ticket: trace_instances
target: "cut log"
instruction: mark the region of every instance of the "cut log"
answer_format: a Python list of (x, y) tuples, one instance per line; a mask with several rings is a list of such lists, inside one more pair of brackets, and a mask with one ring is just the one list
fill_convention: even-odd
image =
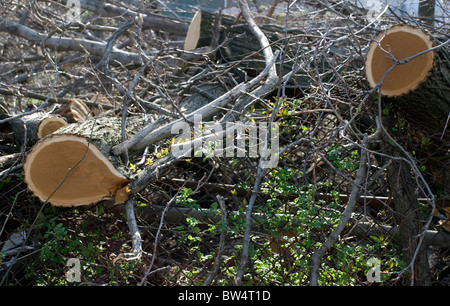
[(48, 201), (56, 206), (69, 206), (88, 205), (113, 196), (130, 181), (115, 169), (112, 164), (98, 149), (95, 145), (89, 144), (88, 139), (74, 135), (54, 135), (37, 144), (29, 154), (24, 165), (25, 181), (32, 192), (42, 201)]
[(40, 123), (38, 127), (37, 134), (38, 139), (39, 139), (43, 138), (51, 134), (56, 131), (60, 128), (67, 125), (68, 123), (62, 118), (58, 116), (46, 116)]
[[(403, 64), (396, 64), (392, 56), (398, 61), (401, 61), (434, 47), (435, 41), (432, 37), (421, 30), (407, 25), (396, 25), (379, 35), (371, 44), (366, 57), (366, 76), (369, 84), (372, 88), (382, 81), (381, 94), (401, 108), (405, 113), (416, 120), (433, 124), (437, 123), (444, 124), (450, 110), (450, 81), (448, 77), (450, 70), (449, 51), (446, 46), (425, 53)], [(395, 65), (395, 67), (383, 78), (387, 71)]]
[[(371, 44), (366, 59), (366, 73), (369, 84), (373, 87), (379, 83), (385, 74), (395, 63), (388, 53), (390, 52), (394, 58), (400, 61), (433, 47), (433, 42), (430, 36), (426, 34), (421, 30), (409, 26), (404, 25), (393, 27), (378, 36)], [(382, 85), (382, 94), (388, 96), (399, 96), (415, 90), (426, 78), (433, 67), (433, 52), (429, 52), (405, 64), (398, 65), (385, 78)], [(384, 51), (379, 47), (378, 42), (379, 42)]]
[[(171, 207), (167, 210), (165, 205), (145, 205), (137, 208), (137, 213), (141, 219), (151, 222), (159, 222), (164, 211), (164, 222), (167, 224), (173, 224), (178, 225), (183, 224), (187, 224), (187, 219), (193, 218), (207, 224), (218, 224), (221, 220), (220, 212), (212, 209), (195, 209), (183, 207)], [(378, 236), (392, 237), (398, 233), (398, 226), (393, 226), (376, 224), (369, 222), (355, 220), (351, 220), (346, 230), (347, 235), (355, 236), (363, 239), (373, 235)], [(433, 230), (428, 230), (424, 233), (424, 241), (427, 245), (440, 247), (447, 249), (450, 247), (450, 234), (445, 232), (441, 232)], [(261, 224), (268, 222), (267, 215), (256, 213), (252, 213), (252, 219)], [(293, 220), (291, 226), (295, 227), (299, 226), (298, 221), (295, 220), (294, 216), (287, 214), (278, 216), (285, 216), (286, 220)], [(126, 211), (124, 206), (117, 206), (111, 210), (115, 213), (122, 214)], [(232, 212), (230, 213), (234, 218), (241, 219), (245, 217), (241, 214), (238, 214)], [(264, 228), (261, 228), (261, 232), (264, 232)]]
[(89, 108), (82, 100), (78, 99), (69, 99), (68, 103), (65, 103), (58, 112), (62, 117), (66, 118), (69, 123), (73, 123), (81, 121), (84, 121), (92, 118), (92, 116), (91, 112)]
[[(231, 16), (218, 13), (218, 14), (202, 11), (200, 31), (200, 35), (197, 48), (210, 47), (214, 49), (218, 46), (222, 46), (217, 50), (216, 58), (230, 61), (243, 62), (236, 71), (236, 75), (242, 77), (237, 79), (238, 82), (245, 81), (247, 76), (255, 76), (263, 70), (266, 65), (263, 54), (264, 50), (244, 19), (237, 19)], [(272, 50), (283, 49), (283, 40), (285, 29), (276, 25), (270, 24), (263, 24), (258, 26), (270, 42)], [(287, 55), (284, 57), (283, 66), (284, 73), (291, 71), (295, 63), (295, 53), (297, 47), (294, 43), (288, 47), (284, 48)], [(299, 70), (291, 80), (295, 85), (303, 87), (309, 87), (311, 83), (311, 77), (303, 70)], [(290, 28), (288, 31), (289, 35), (305, 35), (306, 33), (300, 29)], [(245, 69), (246, 75), (241, 72)], [(294, 38), (293, 42), (297, 41)]]
[(19, 118), (9, 121), (9, 125), (13, 133), (15, 142), (19, 145), (23, 145), (26, 140), (27, 145), (31, 146), (35, 144), (38, 140), (54, 132), (60, 128), (68, 124), (64, 119), (59, 116), (46, 114), (46, 113), (39, 112), (30, 115)]
[(199, 40), (200, 34), (201, 19), (202, 19), (201, 11), (197, 11), (199, 12), (196, 12), (190, 23), (187, 34), (185, 39), (184, 50), (186, 51), (190, 51), (195, 49)]
[[(116, 204), (123, 203), (128, 199), (127, 186), (132, 179), (133, 173), (129, 173), (118, 157), (110, 156), (109, 152), (112, 146), (118, 144), (121, 139), (121, 118), (101, 118), (68, 125), (55, 133), (39, 141), (28, 153), (24, 165), (24, 179), (30, 191), (42, 201), (47, 201), (53, 205), (70, 207), (75, 206), (94, 204), (106, 199), (114, 199)], [(127, 134), (132, 135), (147, 124), (143, 117), (138, 116), (127, 119)]]

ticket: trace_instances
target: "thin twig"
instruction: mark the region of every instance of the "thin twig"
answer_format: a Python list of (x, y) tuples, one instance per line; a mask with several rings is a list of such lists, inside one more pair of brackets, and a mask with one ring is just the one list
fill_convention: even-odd
[(219, 271), (221, 264), (223, 260), (223, 256), (225, 248), (225, 243), (227, 223), (227, 215), (225, 203), (223, 197), (219, 195), (216, 196), (219, 204), (222, 217), (221, 231), (219, 243), (219, 248), (215, 260), (213, 267), (211, 270), (211, 272), (205, 281), (203, 285), (206, 286), (210, 286)]
[[(359, 198), (361, 190), (360, 186), (362, 186), (365, 179), (368, 166), (367, 163), (367, 157), (368, 153), (362, 150), (360, 159), (359, 168), (356, 174), (350, 197), (345, 209), (340, 218), (337, 225), (332, 232), (318, 250), (315, 251), (311, 257), (310, 284), (312, 286), (317, 286), (321, 264), (322, 258), (326, 253), (338, 240), (340, 235), (349, 222), (352, 213), (355, 207), (358, 198)], [(364, 142), (367, 142), (367, 135), (366, 137)]]
[[(242, 285), (242, 279), (248, 260), (249, 254), (248, 254), (250, 242), (251, 222), (252, 210), (265, 172), (262, 165), (265, 161), (266, 154), (270, 137), (270, 133), (267, 133), (267, 138), (264, 142), (264, 147), (262, 151), (260, 160), (258, 164), (257, 173), (251, 197), (248, 204), (246, 214), (246, 222), (244, 231), (243, 246), (240, 263), (238, 269), (234, 282), (238, 285)], [(249, 7), (245, 0), (240, 0), (239, 3), (242, 13), (251, 30), (258, 40), (262, 49), (263, 47), (263, 54), (265, 59), (266, 65), (271, 65), (269, 69), (269, 78), (277, 79), (277, 73), (275, 67), (271, 64), (273, 61), (274, 55), (271, 48), (269, 46), (269, 42), (264, 34), (256, 24), (251, 16)], [(280, 98), (272, 114), (271, 123), (278, 112), (278, 109), (281, 104), (281, 100)], [(270, 122), (269, 124), (269, 131), (270, 129)]]
[[(145, 286), (147, 283), (147, 279), (148, 277), (151, 273), (156, 257), (159, 240), (160, 235), (164, 221), (164, 219), (165, 215), (172, 205), (177, 198), (182, 188), (180, 188), (177, 192), (175, 196), (171, 198), (171, 200), (167, 202), (163, 211), (161, 215), (160, 222), (155, 237), (152, 259), (150, 265), (146, 270), (143, 277), (142, 278), (140, 284), (140, 286)], [(204, 176), (199, 182), (198, 186), (196, 188), (191, 194), (191, 195), (199, 191), (203, 185), (203, 184), (207, 182), (213, 172), (213, 169), (209, 174), (208, 176)]]

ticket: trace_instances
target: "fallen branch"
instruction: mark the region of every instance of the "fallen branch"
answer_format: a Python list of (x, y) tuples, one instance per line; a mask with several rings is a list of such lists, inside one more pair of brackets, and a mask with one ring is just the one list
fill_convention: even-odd
[(24, 145), (31, 146), (35, 144), (39, 139), (43, 138), (48, 135), (60, 128), (68, 124), (66, 120), (59, 116), (55, 115), (50, 115), (44, 112), (38, 112), (33, 114), (9, 121), (9, 125), (13, 133), (15, 142), (20, 145)]
[(19, 162), (21, 158), (21, 154), (19, 153), (15, 153), (8, 155), (0, 156), (0, 169), (2, 169), (2, 170), (10, 167)]
[[(206, 224), (218, 224), (222, 219), (222, 211), (211, 209), (197, 209), (182, 207), (172, 207), (166, 210), (164, 214), (164, 223), (171, 225), (187, 225), (187, 219), (195, 219)], [(345, 226), (345, 230), (340, 233), (349, 237), (353, 236), (361, 239), (365, 239), (370, 236), (378, 236), (383, 235), (386, 237), (392, 237), (398, 233), (398, 226), (393, 226), (377, 224), (371, 222), (354, 220), (350, 219)], [(427, 230), (424, 234), (424, 243), (431, 246), (435, 246), (443, 248), (450, 248), (450, 234), (443, 231), (431, 230)], [(166, 206), (160, 205), (147, 205), (136, 209), (137, 216), (143, 220), (150, 222), (160, 221)], [(252, 213), (252, 221), (263, 224), (267, 223), (267, 215), (259, 213)], [(277, 215), (284, 219), (293, 220), (291, 226), (294, 227), (300, 226), (292, 215)], [(125, 205), (119, 205), (112, 208), (112, 212), (120, 214), (125, 212)], [(245, 217), (241, 214), (230, 212), (227, 217), (236, 217), (239, 221)], [(258, 231), (264, 232), (264, 228), (258, 228)]]
[(219, 249), (216, 256), (213, 268), (212, 268), (211, 272), (205, 281), (203, 285), (205, 286), (209, 286), (212, 282), (219, 271), (221, 264), (223, 260), (222, 256), (223, 256), (225, 249), (226, 227), (227, 229), (227, 216), (225, 203), (223, 197), (219, 196), (216, 197), (220, 206), (221, 215), (222, 217), (221, 221), (222, 221), (223, 230), (221, 231), (219, 243)]
[[(12, 35), (21, 37), (27, 39), (30, 43), (50, 48), (55, 48), (58, 50), (86, 52), (102, 57), (106, 53), (107, 44), (101, 42), (83, 39), (66, 37), (55, 37), (37, 33), (37, 32), (32, 29), (18, 23), (0, 17), (0, 32), (7, 32)], [(110, 58), (111, 60), (115, 60), (125, 65), (130, 64), (135, 64), (139, 65), (140, 61), (140, 54), (132, 53), (113, 48)]]
[[(155, 14), (148, 13), (144, 14), (135, 12), (130, 9), (121, 8), (107, 3), (106, 4), (93, 0), (79, 0), (80, 7), (105, 17), (122, 17), (130, 19), (138, 18), (142, 18), (142, 25), (143, 29), (149, 28), (166, 32), (182, 36), (184, 37), (188, 30), (188, 24), (172, 18)], [(68, 0), (62, 0), (62, 4), (67, 4)]]
[(135, 202), (133, 198), (130, 198), (125, 204), (127, 220), (128, 225), (132, 241), (132, 250), (131, 254), (126, 254), (131, 256), (131, 258), (127, 258), (128, 260), (135, 259), (139, 259), (142, 255), (143, 250), (142, 249), (142, 241), (140, 232), (137, 223), (134, 208)]
[(326, 253), (338, 240), (340, 235), (345, 228), (349, 221), (352, 213), (356, 205), (356, 201), (359, 197), (363, 183), (366, 178), (366, 174), (368, 166), (367, 163), (367, 153), (365, 150), (361, 150), (361, 157), (360, 161), (359, 168), (356, 174), (354, 183), (353, 183), (351, 195), (346, 207), (340, 218), (340, 222), (334, 229), (330, 235), (327, 239), (321, 246), (311, 257), (310, 284), (312, 286), (318, 286), (318, 280), (321, 263), (323, 257)]
[[(14, 90), (10, 89), (0, 88), (0, 94), (3, 95), (21, 97), (25, 97), (39, 100), (46, 101), (51, 104), (64, 104), (69, 103), (73, 100), (70, 98), (62, 98), (50, 97), (33, 92), (26, 90), (27, 91), (19, 90)], [(82, 101), (88, 106), (97, 106), (101, 107), (106, 110), (114, 108), (111, 105), (94, 102), (86, 101)], [(5, 121), (1, 120), (0, 124)], [(22, 113), (20, 116), (24, 116)]]
[[(193, 122), (194, 116), (198, 116), (201, 118), (207, 118), (212, 116), (223, 108), (229, 103), (237, 99), (246, 92), (247, 92), (253, 89), (258, 85), (262, 87), (264, 84), (273, 84), (267, 88), (266, 88), (264, 93), (267, 94), (274, 88), (275, 82), (273, 78), (265, 79), (273, 71), (272, 67), (279, 53), (276, 52), (269, 64), (258, 76), (246, 83), (239, 84), (226, 93), (204, 106), (184, 117), (188, 120)], [(132, 138), (112, 148), (112, 153), (115, 155), (119, 155), (126, 151), (127, 149), (140, 150), (162, 139), (173, 137), (172, 128), (177, 123), (185, 122), (184, 119), (179, 119), (163, 126), (149, 133), (143, 138), (138, 141)], [(129, 143), (134, 143), (133, 147), (130, 147)]]
[[(204, 183), (200, 191), (218, 195), (227, 196), (231, 195), (233, 189), (233, 194), (239, 197), (245, 197), (251, 194), (251, 191), (245, 188), (240, 188), (239, 186), (230, 184)], [(368, 206), (375, 208), (384, 208), (392, 204), (393, 197), (365, 195), (360, 195), (360, 197), (356, 199), (356, 204), (361, 207)], [(178, 189), (182, 187), (191, 188), (195, 188), (200, 183), (197, 181), (187, 181), (182, 179), (172, 178), (162, 178), (154, 183), (159, 186), (164, 187), (169, 186), (175, 189)], [(341, 205), (347, 205), (351, 195), (345, 194), (335, 194), (318, 192), (313, 195), (316, 200), (329, 200), (338, 197)], [(438, 209), (450, 206), (447, 199), (439, 199), (434, 201)], [(430, 200), (426, 198), (418, 198), (417, 201), (422, 205), (426, 205)], [(300, 195), (296, 194), (294, 195), (284, 195), (285, 200), (292, 200)], [(259, 197), (265, 200), (267, 195), (259, 191)]]
[[(243, 247), (240, 264), (234, 281), (238, 285), (242, 285), (242, 279), (248, 260), (249, 254), (248, 254), (250, 242), (251, 220), (253, 206), (256, 200), (256, 197), (265, 172), (262, 168), (262, 165), (265, 161), (268, 141), (266, 139), (258, 165), (256, 178), (251, 197), (248, 204), (246, 214), (246, 226), (244, 230)], [(258, 27), (251, 16), (249, 7), (245, 0), (241, 0), (239, 3), (242, 13), (252, 32), (257, 39), (263, 51), (266, 67), (270, 67), (268, 74), (269, 80), (275, 82), (279, 80), (274, 65), (269, 64), (277, 57), (274, 56), (268, 40), (264, 33)], [(281, 101), (278, 101), (278, 104), (273, 111), (271, 121), (273, 123), (274, 114), (278, 113), (278, 109)], [(266, 137), (269, 137), (269, 133), (267, 133)]]

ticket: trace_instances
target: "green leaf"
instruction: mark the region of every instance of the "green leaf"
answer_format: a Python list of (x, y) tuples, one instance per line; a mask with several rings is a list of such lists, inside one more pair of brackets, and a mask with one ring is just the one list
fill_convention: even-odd
[(395, 147), (397, 147), (396, 143), (390, 139), (388, 139), (388, 142)]
[(381, 241), (379, 237), (375, 236), (370, 236), (371, 239), (378, 243), (381, 243)]

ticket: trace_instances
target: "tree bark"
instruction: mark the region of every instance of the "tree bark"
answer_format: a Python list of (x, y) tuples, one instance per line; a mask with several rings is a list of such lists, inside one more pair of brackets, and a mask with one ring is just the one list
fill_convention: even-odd
[[(187, 218), (193, 218), (207, 224), (216, 224), (221, 221), (221, 217), (217, 210), (207, 209), (196, 209), (181, 207), (171, 207), (165, 212), (164, 219), (165, 223), (171, 225), (182, 225), (187, 224)], [(351, 228), (350, 232), (346, 234), (364, 239), (372, 235), (378, 236), (383, 235), (387, 237), (394, 237), (398, 232), (398, 226), (393, 226), (381, 225), (368, 222), (350, 220)], [(153, 205), (148, 205), (136, 208), (136, 213), (138, 217), (149, 222), (155, 222), (159, 221), (165, 208), (164, 202)], [(427, 230), (425, 233), (425, 239), (424, 240), (427, 245), (431, 245), (443, 248), (450, 248), (450, 233), (436, 231), (434, 230)], [(263, 214), (253, 213), (251, 218), (259, 223), (264, 224), (267, 220), (267, 216)], [(111, 210), (115, 213), (122, 214), (127, 209), (123, 206), (116, 206)], [(243, 220), (245, 216), (239, 213), (236, 217)], [(300, 226), (294, 219), (292, 226)], [(286, 219), (293, 220), (292, 216), (286, 215)], [(257, 229), (264, 232), (264, 228)], [(229, 215), (234, 216), (233, 212)]]
[[(28, 153), (24, 165), (24, 180), (27, 184), (29, 189), (42, 201), (47, 201), (56, 206), (64, 206), (69, 207), (74, 206), (95, 204), (104, 199), (113, 198), (116, 204), (122, 203), (128, 199), (130, 189), (126, 187), (135, 174), (127, 169), (118, 157), (110, 155), (111, 147), (121, 141), (121, 133), (122, 127), (120, 118), (100, 118), (73, 124), (65, 126), (51, 135), (40, 140)], [(144, 127), (147, 123), (144, 115), (127, 118), (127, 131), (130, 136)]]
[(402, 249), (405, 261), (412, 266), (411, 271), (407, 276), (411, 283), (420, 286), (431, 286), (431, 277), (427, 253), (427, 246), (424, 242), (419, 246), (419, 239), (424, 223), (424, 219), (420, 211), (417, 199), (417, 192), (414, 188), (415, 184), (410, 171), (410, 167), (406, 162), (399, 160), (393, 160), (387, 171), (388, 180), (394, 199), (393, 198), (396, 222), (398, 226), (399, 243)]
[[(221, 46), (216, 53), (216, 58), (221, 58), (227, 61), (242, 61), (243, 63), (239, 65), (240, 69), (245, 69), (248, 75), (255, 76), (261, 72), (266, 66), (264, 54), (266, 49), (261, 47), (257, 37), (252, 33), (251, 29), (244, 20), (240, 20), (228, 15), (219, 15), (202, 11), (201, 29), (198, 47), (202, 47), (211, 46), (214, 50), (217, 46)], [(284, 42), (284, 35), (285, 29), (273, 24), (263, 24), (258, 26), (268, 41), (273, 50), (280, 49)], [(297, 47), (293, 44), (283, 50), (289, 55), (284, 57), (283, 68), (285, 72), (291, 71), (294, 64)], [(307, 87), (311, 84), (311, 80), (305, 71), (300, 71), (291, 79), (299, 86)], [(290, 35), (307, 35), (301, 29), (286, 29)], [(236, 73), (242, 75), (242, 81), (246, 78), (240, 73)], [(279, 62), (277, 61), (277, 70)]]
[(7, 155), (1, 156), (0, 157), (0, 172), (6, 169), (19, 162), (21, 158), (21, 154), (19, 153), (15, 153)]
[(396, 25), (381, 34), (371, 43), (366, 58), (366, 77), (371, 87), (378, 86), (381, 82), (381, 94), (399, 110), (404, 117), (423, 123), (431, 127), (443, 128), (450, 110), (450, 77), (450, 52), (448, 45), (441, 44), (435, 39), (420, 29), (405, 25)]
[[(32, 44), (43, 44), (43, 46), (51, 48), (56, 48), (59, 50), (71, 51), (86, 52), (102, 57), (105, 53), (107, 44), (101, 42), (83, 39), (64, 37), (50, 37), (44, 34), (40, 34), (32, 29), (15, 22), (2, 18), (0, 18), (0, 32), (7, 32), (12, 35), (18, 36), (27, 39)], [(114, 48), (110, 55), (110, 60), (116, 60), (125, 65), (130, 64), (140, 64), (140, 58), (139, 54), (131, 53)]]
[(80, 99), (75, 99), (71, 98), (68, 102), (61, 106), (62, 107), (55, 112), (67, 119), (68, 123), (72, 123), (81, 122), (90, 119), (92, 119), (92, 115), (91, 111), (84, 102)]
[[(140, 16), (143, 22), (143, 29), (149, 28), (174, 34), (179, 35), (184, 37), (188, 30), (188, 24), (175, 19), (164, 16), (149, 13), (140, 15), (132, 10), (119, 7), (106, 3), (106, 4), (93, 0), (80, 0), (80, 4), (81, 8), (94, 12), (105, 17), (123, 17), (133, 19)], [(67, 4), (67, 0), (62, 0), (62, 4)]]
[(8, 121), (9, 125), (13, 133), (15, 142), (19, 145), (23, 145), (24, 143), (28, 146), (32, 146), (40, 139), (48, 135), (67, 124), (65, 120), (59, 116), (53, 115), (49, 115), (46, 113), (41, 112), (37, 112), (30, 115)]

